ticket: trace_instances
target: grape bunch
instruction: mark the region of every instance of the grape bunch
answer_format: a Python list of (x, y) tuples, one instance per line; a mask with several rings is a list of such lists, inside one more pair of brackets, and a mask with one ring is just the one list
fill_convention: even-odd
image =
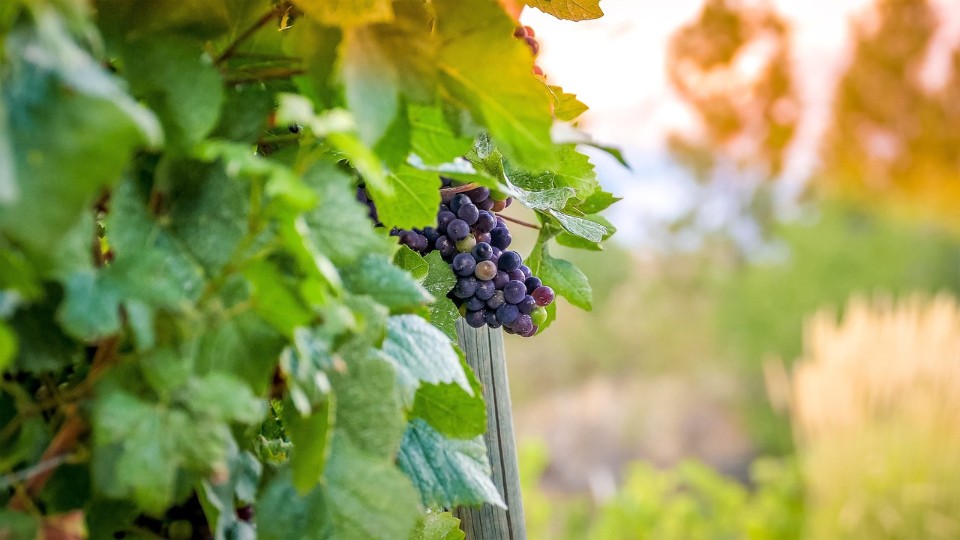
[[(512, 199), (492, 194), (489, 188), (470, 185), (456, 185), (449, 179), (443, 178), (442, 201), (438, 211), (436, 226), (409, 230), (395, 229), (390, 232), (402, 244), (423, 255), (437, 250), (458, 278), (448, 296), (458, 307), (467, 324), (476, 329), (486, 325), (492, 328), (503, 327), (506, 332), (527, 337), (534, 335), (547, 316), (545, 308), (555, 300), (555, 292), (529, 271), (518, 252), (507, 250), (513, 240), (505, 220), (496, 213), (510, 205)], [(371, 219), (376, 220), (376, 207), (361, 187), (358, 191), (358, 199), (369, 207)]]

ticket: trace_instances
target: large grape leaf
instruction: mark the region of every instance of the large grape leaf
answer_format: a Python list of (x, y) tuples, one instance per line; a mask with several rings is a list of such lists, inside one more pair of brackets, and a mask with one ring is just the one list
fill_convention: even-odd
[(473, 147), (473, 140), (467, 137), (461, 137), (454, 133), (444, 117), (440, 108), (436, 106), (426, 106), (413, 104), (408, 108), (411, 130), (411, 143), (412, 149), (427, 165), (437, 165), (449, 162), (466, 154)]
[(491, 472), (483, 439), (479, 437), (467, 440), (454, 440), (446, 438), (422, 420), (414, 419), (408, 426), (398, 458), (399, 467), (414, 481), (425, 505), (452, 508), (458, 506), (477, 506), (486, 503), (505, 508), (502, 497), (490, 478)]
[(203, 42), (191, 40), (168, 34), (163, 34), (142, 39), (122, 41), (121, 56), (124, 60), (125, 76), (131, 83), (131, 91), (135, 96), (144, 100), (158, 115), (164, 129), (168, 146), (188, 148), (199, 141), (215, 127), (224, 98), (223, 83), (220, 74), (203, 54)]
[(393, 265), (388, 258), (374, 255), (368, 255), (361, 258), (345, 269), (343, 276), (346, 287), (355, 294), (362, 295), (368, 295), (379, 303), (393, 310), (399, 310), (415, 308), (423, 305), (433, 300), (432, 296), (408, 273)]
[(438, 0), (432, 2), (437, 14), (437, 32), (444, 45), (439, 50), (438, 66), (443, 85), (460, 107), (468, 109), (479, 124), (487, 127), (505, 155), (526, 167), (536, 170), (547, 167), (555, 161), (550, 133), (552, 121), (548, 96), (540, 82), (531, 74), (532, 58), (526, 45), (512, 36), (514, 23), (495, 0), (479, 0), (466, 10), (458, 0)]
[(567, 20), (576, 21), (594, 19), (600, 18), (603, 14), (599, 4), (600, 0), (522, 0), (527, 5), (536, 8), (557, 18)]
[(470, 439), (486, 432), (486, 410), (479, 381), (469, 366), (461, 360), (464, 372), (470, 381), (472, 395), (455, 383), (433, 384), (422, 384), (416, 393), (411, 413), (412, 417), (422, 418), (443, 435), (459, 439)]
[(549, 254), (546, 244), (542, 244), (540, 248), (535, 250), (527, 261), (532, 271), (542, 279), (543, 283), (553, 288), (556, 293), (564, 297), (572, 304), (585, 310), (592, 310), (592, 290), (586, 277), (580, 269), (567, 260), (553, 257)]
[(0, 199), (0, 230), (17, 240), (31, 255), (45, 258), (60, 247), (63, 237), (103, 189), (117, 182), (133, 151), (148, 144), (159, 144), (162, 138), (158, 122), (150, 112), (135, 102), (124, 90), (121, 84), (95, 60), (73, 42), (60, 20), (50, 9), (38, 10), (39, 25), (34, 29), (22, 28), (5, 37), (5, 48), (11, 67), (4, 74), (16, 73), (17, 77), (0, 79), (8, 122), (0, 128), (10, 134), (5, 143), (14, 159), (4, 164), (8, 174), (12, 162), (16, 186), (5, 191), (17, 194)]
[(459, 357), (450, 341), (442, 332), (422, 318), (414, 315), (401, 315), (392, 317), (388, 321), (387, 337), (383, 344), (383, 352), (393, 363), (397, 369), (398, 382), (403, 389), (405, 401), (412, 400), (414, 393), (421, 382), (436, 384), (455, 383), (472, 395), (472, 389), (461, 365)]
[(408, 166), (402, 166), (388, 177), (389, 192), (383, 192), (375, 186), (369, 186), (372, 197), (377, 206), (379, 220), (388, 228), (395, 227), (405, 229), (420, 228), (428, 226), (436, 226), (437, 213), (440, 205), (440, 192), (441, 182), (439, 177), (435, 172), (424, 171)]

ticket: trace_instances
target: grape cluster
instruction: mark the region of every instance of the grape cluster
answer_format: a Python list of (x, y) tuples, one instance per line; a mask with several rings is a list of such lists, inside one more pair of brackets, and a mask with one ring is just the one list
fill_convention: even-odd
[[(498, 196), (485, 187), (456, 185), (450, 180), (443, 177), (442, 201), (437, 216), (436, 226), (410, 230), (394, 229), (390, 234), (397, 237), (400, 243), (423, 255), (437, 250), (458, 278), (448, 296), (457, 306), (468, 325), (477, 329), (485, 325), (495, 328), (503, 327), (506, 332), (527, 337), (534, 335), (547, 316), (545, 307), (555, 300), (555, 292), (531, 273), (517, 252), (508, 250), (512, 237), (504, 219), (496, 214), (511, 204), (512, 198)], [(368, 205), (371, 217), (376, 222), (376, 208), (361, 187), (358, 191), (358, 199)]]

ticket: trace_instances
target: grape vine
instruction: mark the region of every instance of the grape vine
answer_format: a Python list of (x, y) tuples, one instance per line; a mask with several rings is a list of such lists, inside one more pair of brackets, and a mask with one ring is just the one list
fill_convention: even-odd
[[(533, 64), (539, 46), (529, 29), (517, 30), (516, 12), (495, 0), (372, 0), (360, 3), (307, 0), (181, 0), (64, 2), (11, 0), (0, 6), (0, 538), (198, 538), (446, 540), (464, 538), (449, 508), (504, 503), (492, 480), (483, 438), (487, 422), (479, 382), (456, 346), (455, 321), (528, 335), (544, 331), (556, 317), (556, 295), (585, 310), (591, 307), (591, 290), (583, 273), (557, 254), (557, 246), (598, 251), (615, 230), (599, 213), (618, 199), (602, 189), (581, 145), (595, 144), (575, 126), (586, 106), (542, 75)], [(501, 211), (513, 201), (536, 214), (537, 240), (525, 258), (511, 249), (510, 218)], [(556, 16), (578, 19), (600, 16), (595, 2), (556, 0), (540, 7)], [(564, 124), (568, 140), (551, 139), (554, 124)]]

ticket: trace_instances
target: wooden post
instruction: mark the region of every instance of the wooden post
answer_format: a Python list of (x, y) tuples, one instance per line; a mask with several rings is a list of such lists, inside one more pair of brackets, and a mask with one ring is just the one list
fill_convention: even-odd
[(517, 458), (502, 333), (499, 329), (493, 330), (486, 327), (479, 329), (471, 328), (461, 318), (457, 322), (458, 337), (468, 363), (474, 370), (481, 384), (487, 412), (487, 430), (484, 438), (492, 471), (493, 480), (507, 506), (506, 510), (486, 504), (479, 508), (457, 508), (454, 513), (461, 521), (461, 528), (466, 534), (466, 540), (525, 540), (526, 536), (519, 481)]

